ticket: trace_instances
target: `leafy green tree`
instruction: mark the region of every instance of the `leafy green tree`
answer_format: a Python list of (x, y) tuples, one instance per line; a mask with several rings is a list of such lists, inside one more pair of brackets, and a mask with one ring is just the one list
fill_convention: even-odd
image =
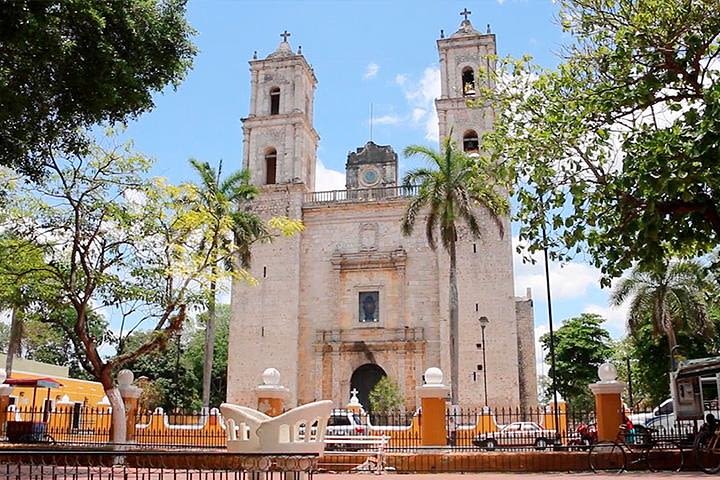
[[(587, 386), (597, 380), (597, 368), (609, 358), (613, 352), (609, 332), (602, 325), (605, 321), (600, 315), (584, 313), (566, 321), (555, 333), (554, 339), (555, 345), (555, 368), (550, 367), (548, 375), (555, 383), (557, 390), (569, 404), (573, 408), (581, 411), (591, 409), (594, 403), (593, 397)], [(550, 335), (545, 333), (540, 340), (544, 348), (549, 351)], [(548, 352), (545, 361), (550, 365), (550, 356)]]
[(491, 102), (497, 109), (493, 131), (486, 136), (484, 148), (499, 162), (507, 162), (518, 202), (521, 240), (531, 252), (544, 248), (541, 232), (549, 217), (551, 254), (564, 259), (582, 251), (588, 252), (594, 264), (602, 269), (604, 286), (636, 263), (661, 272), (666, 258), (693, 258), (707, 253), (720, 244), (720, 71), (715, 66), (719, 55), (720, 19), (717, 1), (617, 0), (560, 0), (563, 29), (571, 35), (561, 64), (551, 71), (534, 67), (528, 59), (504, 60), (491, 72), (493, 88), (481, 90), (477, 103)]
[[(619, 373), (619, 378), (624, 381), (628, 380), (625, 364), (625, 357), (630, 358), (634, 403), (652, 407), (656, 406), (670, 396), (670, 382), (666, 359), (670, 358), (667, 337), (654, 335), (652, 324), (648, 321), (640, 324), (635, 332), (631, 334), (623, 341), (615, 358)], [(686, 326), (677, 332), (677, 339), (680, 346), (679, 359), (698, 358), (720, 355), (720, 339), (716, 336), (704, 336)], [(712, 312), (710, 319), (716, 329), (720, 327), (720, 316)]]
[(42, 250), (35, 245), (9, 235), (5, 235), (0, 240), (0, 308), (7, 308), (11, 310), (11, 322), (9, 332), (5, 370), (9, 377), (12, 373), (14, 357), (21, 355), (21, 344), (23, 333), (25, 317), (29, 314), (29, 310), (43, 297), (47, 297), (52, 289), (48, 287), (49, 280), (43, 270), (45, 266)]
[(501, 236), (505, 233), (502, 217), (508, 210), (508, 202), (504, 195), (499, 193), (495, 176), (495, 165), (483, 157), (471, 157), (456, 148), (449, 135), (443, 142), (441, 152), (417, 144), (409, 146), (403, 151), (406, 157), (420, 156), (425, 158), (432, 166), (409, 171), (402, 180), (406, 186), (418, 185), (418, 195), (411, 200), (402, 219), (402, 230), (404, 235), (411, 235), (419, 215), (426, 209), (425, 229), (428, 242), (432, 249), (436, 248), (436, 230), (438, 230), (443, 248), (448, 252), (450, 260), (449, 285), (449, 311), (452, 403), (456, 405), (459, 380), (458, 307), (456, 242), (458, 237), (458, 228), (462, 222), (474, 238), (481, 236), (481, 215), (487, 215), (496, 225)]
[(185, 20), (185, 0), (118, 0), (107, 2), (88, 0), (13, 0), (0, 3), (0, 165), (12, 167), (37, 178), (59, 150), (71, 155), (84, 153), (88, 145), (84, 132), (88, 127), (103, 122), (116, 122), (135, 117), (154, 106), (152, 95), (170, 84), (176, 87), (187, 73), (196, 50), (190, 39), (194, 32)]
[[(172, 411), (176, 409), (187, 410), (192, 410), (201, 406), (198, 378), (186, 358), (181, 339), (176, 336), (166, 339), (153, 354), (139, 357), (125, 365), (139, 378), (143, 376), (147, 379), (142, 387), (145, 393), (145, 403), (144, 407), (151, 411), (160, 406), (166, 411)], [(148, 342), (153, 334), (150, 330), (132, 333), (128, 338), (126, 344), (127, 348), (134, 349)]]
[[(188, 307), (202, 304), (207, 295), (211, 263), (206, 234), (214, 218), (198, 206), (197, 190), (188, 185), (174, 186), (161, 179), (147, 179), (143, 176), (151, 164), (144, 158), (126, 148), (94, 145), (90, 156), (54, 157), (48, 167), (49, 174), (46, 181), (33, 185), (4, 178), (1, 184), (8, 189), (9, 207), (3, 212), (10, 233), (41, 248), (45, 256), (45, 273), (60, 286), (61, 303), (70, 305), (74, 311), (71, 320), (55, 322), (72, 342), (82, 367), (102, 384), (112, 405), (114, 442), (123, 442), (125, 437), (124, 405), (114, 382), (114, 373), (129, 362), (155, 351), (181, 328)], [(93, 329), (91, 320), (94, 312), (109, 308), (121, 321), (119, 334), (107, 330), (99, 336)], [(152, 331), (145, 342), (136, 346), (127, 344), (128, 335), (149, 326)], [(117, 353), (108, 357), (100, 354), (102, 344), (116, 345)], [(229, 235), (232, 231), (225, 229), (220, 235)], [(230, 254), (221, 251), (219, 258)]]
[(383, 376), (375, 385), (370, 392), (368, 397), (370, 405), (371, 412), (378, 414), (387, 413), (401, 408), (404, 403), (400, 388), (394, 380), (387, 376)]
[[(211, 382), (212, 386), (209, 406), (218, 406), (225, 401), (227, 389), (227, 372), (228, 354), (229, 326), (231, 315), (230, 305), (217, 305), (216, 316), (216, 333), (214, 341)], [(186, 349), (183, 355), (189, 369), (194, 377), (201, 378), (203, 372), (206, 354), (204, 328), (199, 328), (189, 335)], [(201, 327), (208, 321), (208, 312), (204, 312), (198, 319), (199, 326)]]
[[(670, 352), (678, 345), (677, 332), (687, 326), (689, 330), (708, 335), (714, 334), (713, 324), (708, 320), (708, 309), (706, 295), (711, 287), (707, 281), (706, 272), (702, 265), (694, 261), (672, 261), (661, 271), (641, 266), (635, 267), (630, 274), (619, 281), (613, 290), (610, 298), (611, 304), (620, 305), (629, 299), (628, 325), (631, 332), (635, 332), (644, 323), (649, 322), (652, 326), (655, 335), (663, 335), (667, 337)], [(672, 359), (669, 368), (674, 369)]]

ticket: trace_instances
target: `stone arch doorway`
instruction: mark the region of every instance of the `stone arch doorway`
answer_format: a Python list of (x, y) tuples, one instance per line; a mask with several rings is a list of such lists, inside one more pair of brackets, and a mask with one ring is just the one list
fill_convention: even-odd
[(377, 384), (379, 380), (388, 375), (381, 367), (376, 364), (364, 364), (356, 369), (351, 376), (351, 390), (356, 388), (358, 392), (357, 396), (359, 401), (363, 406), (367, 412), (370, 412), (369, 394), (373, 387)]

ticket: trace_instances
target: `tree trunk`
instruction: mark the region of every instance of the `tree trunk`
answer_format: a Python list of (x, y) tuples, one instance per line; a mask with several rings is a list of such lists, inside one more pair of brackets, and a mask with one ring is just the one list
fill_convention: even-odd
[(675, 370), (675, 354), (674, 350), (677, 345), (677, 341), (676, 334), (672, 325), (668, 321), (664, 321), (663, 328), (667, 337), (670, 357), (670, 372)]
[(11, 324), (6, 357), (6, 364), (5, 368), (7, 377), (10, 378), (12, 373), (14, 356), (20, 356), (21, 350), (21, 343), (23, 326), (22, 321), (22, 314), (19, 310), (19, 307), (13, 307), (11, 315)]
[[(202, 401), (204, 407), (209, 407), (211, 390), (211, 382), (214, 352), (216, 309), (216, 283), (214, 279), (210, 285), (210, 298), (207, 313), (207, 319), (205, 337), (205, 344), (203, 368)], [(216, 273), (217, 268), (214, 263), (213, 268), (213, 279)]]
[(450, 317), (449, 322), (450, 338), (451, 374), (451, 400), (453, 405), (458, 405), (459, 377), (459, 322), (458, 299), (457, 281), (456, 260), (456, 246), (454, 241), (451, 241), (449, 246), (450, 264), (449, 287), (449, 313)]
[(115, 445), (121, 445), (125, 444), (127, 440), (126, 417), (126, 413), (123, 399), (122, 398), (119, 389), (113, 386), (109, 388), (105, 385), (105, 393), (112, 407), (112, 443)]

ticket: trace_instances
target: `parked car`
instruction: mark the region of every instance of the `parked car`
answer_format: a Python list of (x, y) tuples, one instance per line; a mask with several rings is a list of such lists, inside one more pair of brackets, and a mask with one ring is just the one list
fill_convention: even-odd
[[(672, 399), (667, 399), (650, 412), (635, 414), (628, 416), (635, 427), (635, 430), (644, 432), (647, 429), (653, 429), (655, 435), (662, 437), (669, 437), (681, 439), (686, 437), (694, 431), (694, 427), (695, 422), (691, 420), (684, 420), (680, 421), (676, 419)], [(717, 400), (705, 402), (705, 415), (711, 413), (717, 416), (720, 412)]]
[(368, 434), (368, 426), (364, 424), (358, 414), (348, 410), (339, 410), (333, 410), (327, 424), (326, 435), (333, 436), (340, 436), (363, 435)]
[(479, 435), (472, 441), (474, 445), (487, 450), (492, 451), (499, 447), (523, 447), (532, 446), (539, 450), (543, 450), (553, 443), (555, 436), (555, 431), (544, 429), (538, 424), (534, 422), (515, 422), (505, 426), (497, 432), (490, 432)]
[(629, 418), (633, 425), (638, 425), (647, 426), (648, 422), (657, 420), (673, 413), (673, 402), (671, 398), (668, 398), (650, 412), (643, 412), (631, 414)]

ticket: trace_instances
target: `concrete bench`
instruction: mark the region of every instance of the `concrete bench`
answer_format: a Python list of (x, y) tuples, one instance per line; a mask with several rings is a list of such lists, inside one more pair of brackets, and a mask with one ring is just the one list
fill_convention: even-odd
[(352, 470), (359, 471), (373, 471), (376, 473), (382, 473), (385, 468), (385, 450), (391, 437), (385, 436), (361, 435), (348, 435), (346, 436), (326, 436), (325, 441), (326, 445), (338, 446), (347, 448), (331, 452), (332, 454), (343, 455), (359, 455), (367, 457), (366, 461), (359, 465), (355, 466)]

